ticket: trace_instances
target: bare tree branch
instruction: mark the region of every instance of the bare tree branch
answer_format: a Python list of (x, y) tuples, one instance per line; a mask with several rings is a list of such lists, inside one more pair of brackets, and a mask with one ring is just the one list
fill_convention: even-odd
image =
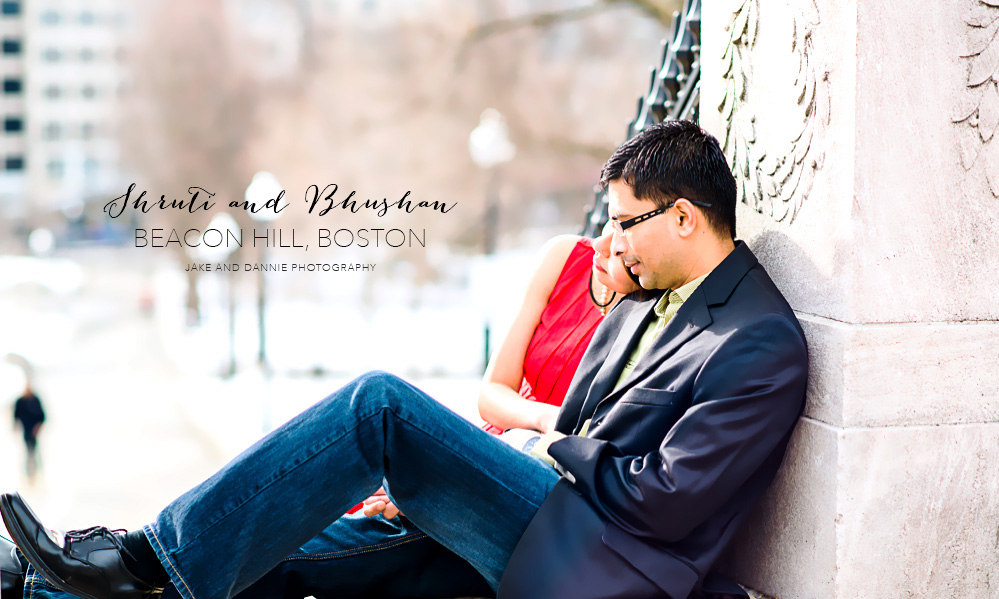
[(619, 0), (631, 4), (650, 17), (656, 20), (665, 27), (672, 23), (675, 11), (677, 11), (682, 3), (674, 0)]
[(455, 58), (455, 70), (459, 71), (463, 69), (467, 60), (467, 56), (472, 46), (488, 38), (526, 28), (547, 29), (559, 24), (586, 19), (615, 8), (635, 8), (666, 27), (673, 21), (673, 15), (680, 3), (676, 0), (601, 0), (594, 4), (561, 10), (533, 13), (510, 18), (490, 21), (471, 30), (460, 43)]
[(534, 143), (543, 144), (552, 149), (560, 153), (567, 154), (580, 154), (592, 157), (599, 160), (604, 160), (613, 153), (616, 148), (614, 145), (597, 145), (584, 143), (568, 138), (549, 138), (530, 140)]
[(464, 68), (468, 53), (473, 45), (491, 37), (508, 33), (524, 28), (547, 29), (558, 24), (585, 19), (618, 7), (624, 6), (631, 0), (604, 0), (595, 4), (562, 10), (527, 14), (505, 19), (490, 21), (471, 30), (459, 44), (455, 59), (456, 70), (459, 71)]

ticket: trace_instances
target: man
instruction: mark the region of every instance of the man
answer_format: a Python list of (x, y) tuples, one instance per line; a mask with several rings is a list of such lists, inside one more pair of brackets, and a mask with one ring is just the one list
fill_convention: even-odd
[(612, 246), (646, 288), (671, 290), (649, 300), (626, 297), (599, 327), (569, 391), (554, 430), (535, 445), (536, 457), (525, 455), (460, 418), (403, 381), (380, 372), (358, 378), (256, 444), (221, 471), (168, 506), (151, 525), (123, 536), (101, 527), (63, 534), (45, 529), (17, 495), (3, 495), (0, 508), (9, 530), (29, 561), (55, 586), (89, 599), (151, 598), (169, 583), (185, 599), (229, 598), (253, 583), (385, 480), (390, 499), (428, 535), (475, 567), (502, 598), (697, 597), (706, 574), (774, 475), (803, 404), (807, 364), (803, 334), (789, 306), (744, 243), (734, 241), (736, 186), (716, 140), (694, 124), (673, 121), (646, 130), (619, 148), (603, 168), (602, 181), (609, 189), (610, 213), (616, 232)]
[(14, 408), (14, 416), (15, 426), (21, 425), (26, 452), (25, 471), (29, 479), (33, 479), (37, 471), (38, 464), (37, 453), (37, 443), (39, 433), (45, 420), (45, 413), (40, 399), (34, 392), (29, 381), (25, 387), (23, 394), (16, 400)]

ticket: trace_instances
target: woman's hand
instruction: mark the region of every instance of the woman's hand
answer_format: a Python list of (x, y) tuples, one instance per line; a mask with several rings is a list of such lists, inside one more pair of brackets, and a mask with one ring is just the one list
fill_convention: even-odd
[(363, 501), (362, 513), (368, 517), (373, 517), (379, 514), (383, 514), (385, 518), (391, 519), (403, 514), (400, 511), (386, 494), (384, 487), (380, 487), (372, 496)]

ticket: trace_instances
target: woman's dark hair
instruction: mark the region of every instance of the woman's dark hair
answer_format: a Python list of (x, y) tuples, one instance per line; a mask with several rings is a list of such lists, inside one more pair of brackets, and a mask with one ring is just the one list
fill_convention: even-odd
[(611, 181), (621, 180), (629, 186), (637, 199), (653, 201), (660, 208), (679, 198), (711, 205), (707, 207), (698, 206), (715, 233), (735, 238), (735, 225), (736, 183), (717, 140), (693, 122), (673, 120), (657, 124), (642, 131), (619, 147), (604, 165), (601, 174), (601, 184), (605, 189)]

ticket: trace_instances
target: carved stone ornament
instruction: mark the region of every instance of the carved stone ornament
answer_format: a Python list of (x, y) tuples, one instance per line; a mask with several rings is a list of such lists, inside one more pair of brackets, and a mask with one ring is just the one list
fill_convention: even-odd
[(962, 57), (967, 59), (968, 70), (966, 87), (954, 112), (953, 121), (961, 126), (961, 163), (966, 170), (979, 169), (983, 170), (994, 196), (999, 197), (999, 143), (994, 139), (999, 121), (999, 45), (999, 0), (972, 0), (971, 10), (966, 19), (969, 28), (966, 47)]
[(809, 193), (816, 170), (821, 167), (823, 152), (819, 146), (816, 129), (829, 121), (829, 105), (827, 89), (828, 72), (815, 68), (813, 56), (813, 32), (820, 22), (815, 0), (767, 1), (762, 16), (760, 0), (741, 0), (727, 28), (729, 38), (723, 56), (724, 94), (718, 107), (725, 129), (722, 146), (738, 183), (739, 201), (779, 222), (791, 222)]

